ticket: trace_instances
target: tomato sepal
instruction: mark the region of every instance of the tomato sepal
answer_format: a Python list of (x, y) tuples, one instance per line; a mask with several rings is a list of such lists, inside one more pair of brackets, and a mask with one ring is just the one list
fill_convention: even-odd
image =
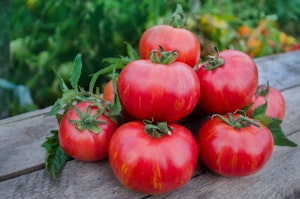
[(73, 124), (74, 124), (76, 129), (80, 131), (82, 131), (86, 129), (92, 132), (93, 133), (97, 134), (101, 132), (101, 129), (98, 124), (105, 124), (105, 122), (97, 119), (102, 113), (103, 115), (102, 111), (97, 111), (97, 113), (93, 115), (91, 115), (91, 107), (92, 106), (88, 105), (86, 111), (86, 112), (84, 115), (76, 106), (72, 106), (72, 107), (78, 115), (79, 116), (79, 120), (73, 120), (68, 118), (69, 121)]
[(168, 126), (167, 122), (156, 122), (153, 120), (145, 120), (143, 121), (145, 125), (144, 128), (145, 132), (151, 136), (151, 137), (156, 138), (163, 137), (161, 136), (166, 135), (171, 136), (172, 134), (172, 132), (170, 132), (174, 129), (172, 127)]
[(266, 99), (265, 104), (264, 104), (256, 108), (251, 115), (251, 118), (253, 118), (259, 121), (267, 127), (270, 131), (273, 137), (274, 141), (274, 145), (282, 146), (297, 147), (297, 144), (289, 139), (285, 134), (282, 129), (281, 126), (282, 120), (275, 118), (268, 117), (266, 114), (268, 104)]

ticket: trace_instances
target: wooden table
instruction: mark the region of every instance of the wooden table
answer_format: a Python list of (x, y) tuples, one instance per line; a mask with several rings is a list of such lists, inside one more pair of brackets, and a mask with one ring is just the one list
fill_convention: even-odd
[[(257, 199), (262, 198), (281, 199), (300, 198), (300, 147), (275, 147), (272, 157), (262, 170), (251, 176), (239, 178), (231, 178), (219, 176), (207, 170), (200, 163), (193, 177), (183, 188), (167, 194), (156, 196), (151, 196), (129, 190), (123, 187), (114, 176), (107, 160), (91, 163), (82, 162), (74, 160), (68, 162), (60, 173), (58, 182), (51, 180), (47, 175), (44, 169), (45, 150), (40, 146), (46, 137), (50, 135), (49, 131), (57, 128), (56, 120), (52, 117), (43, 117), (50, 109), (46, 108), (5, 119), (0, 120), (0, 198), (73, 198), (165, 198), (213, 198), (231, 198)], [(283, 92), (287, 105), (287, 109), (282, 128), (289, 138), (300, 145), (300, 113), (299, 109), (300, 101), (300, 51), (291, 52), (255, 59), (259, 69), (259, 83), (265, 83), (268, 79), (270, 84)]]

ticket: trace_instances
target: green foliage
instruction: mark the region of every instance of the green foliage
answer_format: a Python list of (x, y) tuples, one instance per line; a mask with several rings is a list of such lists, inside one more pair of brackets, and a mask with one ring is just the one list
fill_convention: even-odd
[[(88, 87), (88, 75), (106, 67), (105, 62), (101, 63), (101, 60), (107, 57), (115, 57), (119, 55), (123, 55), (126, 51), (125, 41), (137, 48), (139, 39), (146, 27), (157, 23), (161, 17), (168, 11), (170, 7), (175, 8), (177, 3), (184, 3), (184, 1), (174, 0), (170, 1), (164, 0), (161, 1), (157, 0), (153, 1), (143, 0), (136, 1), (126, 0), (109, 0), (83, 1), (79, 0), (69, 1), (61, 1), (51, 0), (47, 1), (35, 0), (26, 0), (26, 4), (23, 0), (13, 0), (11, 3), (11, 40), (10, 47), (11, 61), (8, 80), (16, 84), (21, 84), (28, 88), (32, 95), (34, 103), (40, 108), (48, 106), (54, 102), (58, 98), (60, 94), (58, 86), (60, 81), (53, 74), (52, 70), (53, 66), (65, 81), (68, 78), (72, 67), (72, 60), (75, 55), (79, 53), (84, 57), (82, 76), (79, 83), (84, 87)], [(96, 82), (100, 88), (108, 78), (103, 77)]]
[(59, 144), (58, 135), (58, 131), (56, 130), (52, 130), (54, 131), (51, 131), (52, 136), (47, 137), (46, 141), (41, 146), (45, 148), (47, 152), (45, 160), (45, 169), (51, 178), (56, 180), (58, 172), (60, 171), (67, 161), (71, 159), (71, 157), (66, 154), (63, 150)]
[[(84, 57), (82, 72), (82, 77), (76, 84), (81, 84), (85, 88), (89, 87), (89, 75), (105, 68), (112, 61), (120, 67), (127, 62), (123, 59), (117, 64), (114, 57), (124, 55), (129, 45), (124, 45), (124, 41), (128, 42), (133, 48), (137, 49), (140, 36), (146, 28), (156, 24), (163, 23), (163, 18), (172, 14), (177, 4), (181, 4), (186, 15), (188, 27), (199, 37), (202, 48), (202, 57), (205, 57), (206, 47), (210, 48), (212, 42), (220, 49), (235, 48), (245, 51), (249, 50), (249, 45), (238, 37), (236, 30), (242, 23), (254, 28), (260, 20), (266, 18), (272, 18), (272, 21), (278, 23), (279, 28), (285, 28), (290, 33), (296, 36), (300, 34), (299, 2), (298, 0), (282, 1), (260, 0), (240, 1), (234, 0), (214, 1), (204, 0), (200, 1), (196, 0), (155, 0), (151, 1), (145, 0), (132, 1), (128, 0), (104, 0), (86, 1), (76, 0), (72, 1), (52, 0), (47, 1), (37, 0), (11, 0), (11, 22), (10, 63), (8, 80), (16, 85), (24, 85), (31, 94), (34, 107), (41, 108), (51, 105), (60, 95), (59, 82), (52, 70), (54, 66), (64, 81), (68, 79), (72, 69), (73, 57), (79, 53)], [(269, 37), (276, 42), (274, 48), (269, 48), (266, 38), (257, 38), (262, 42), (261, 51), (254, 56), (260, 56), (280, 52), (282, 46), (278, 42), (280, 32), (273, 28)], [(94, 84), (101, 88), (109, 77), (101, 76)], [(13, 112), (17, 114), (20, 110), (16, 102)], [(201, 20), (206, 19), (206, 25), (200, 24)], [(129, 55), (128, 61), (137, 55)]]

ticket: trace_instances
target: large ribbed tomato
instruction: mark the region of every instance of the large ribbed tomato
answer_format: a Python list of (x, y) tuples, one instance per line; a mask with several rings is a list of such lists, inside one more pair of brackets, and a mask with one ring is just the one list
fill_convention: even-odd
[(193, 69), (184, 63), (176, 61), (170, 64), (161, 64), (153, 63), (149, 60), (136, 60), (125, 66), (121, 72), (118, 79), (117, 86), (119, 97), (122, 104), (126, 111), (133, 116), (139, 119), (153, 119), (157, 121), (163, 121), (174, 122), (183, 118), (189, 114), (193, 110), (197, 103), (200, 95), (200, 89), (199, 80)]
[(200, 65), (197, 74), (199, 78), (201, 87), (201, 97), (199, 101), (201, 108), (211, 113), (216, 113), (223, 114), (241, 109), (245, 106), (248, 105), (251, 99), (255, 94), (258, 84), (258, 69), (253, 59), (243, 52), (235, 50), (223, 50), (216, 58), (212, 58), (207, 62)]
[(226, 115), (221, 116), (229, 122), (227, 124), (217, 116), (206, 120), (201, 126), (199, 130), (197, 140), (199, 152), (199, 156), (202, 162), (212, 171), (221, 175), (228, 176), (245, 176), (253, 174), (259, 171), (267, 162), (270, 158), (272, 154), (274, 141), (271, 133), (267, 127), (258, 122), (261, 128), (252, 124), (247, 124), (247, 121), (243, 120), (238, 120), (238, 117), (244, 117), (236, 113), (230, 120)]
[(200, 44), (196, 36), (190, 31), (184, 28), (178, 28), (168, 25), (157, 25), (148, 29), (142, 34), (139, 45), (139, 53), (142, 59), (149, 59), (150, 53), (153, 50), (159, 50), (161, 45), (165, 51), (169, 51), (178, 50), (179, 55), (175, 61), (180, 61), (185, 63), (190, 66), (193, 67), (198, 63), (200, 56), (201, 51)]
[(190, 131), (184, 127), (178, 124), (168, 124), (166, 131), (162, 131), (155, 129), (148, 128), (140, 121), (137, 121), (124, 124), (118, 128), (112, 137), (109, 147), (109, 161), (113, 171), (118, 180), (125, 186), (131, 189), (148, 194), (160, 194), (175, 190), (185, 185), (191, 178), (197, 165), (198, 157), (198, 153), (197, 144), (195, 139)]

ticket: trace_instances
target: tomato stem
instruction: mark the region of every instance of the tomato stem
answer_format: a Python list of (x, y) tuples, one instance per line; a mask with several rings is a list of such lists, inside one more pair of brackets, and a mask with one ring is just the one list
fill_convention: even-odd
[(76, 129), (81, 131), (86, 129), (96, 134), (100, 133), (101, 131), (101, 129), (98, 124), (105, 124), (105, 122), (97, 119), (102, 113), (103, 115), (103, 111), (99, 110), (93, 115), (91, 115), (91, 106), (89, 105), (86, 110), (86, 112), (84, 115), (76, 106), (72, 106), (72, 107), (79, 117), (79, 120), (72, 120), (69, 118), (68, 118), (71, 123), (74, 124)]
[(203, 65), (204, 69), (208, 71), (210, 71), (214, 70), (218, 68), (224, 64), (224, 59), (221, 58), (218, 50), (214, 45), (213, 47), (214, 51), (216, 52), (216, 56), (208, 55), (207, 58), (208, 59)]
[(267, 80), (267, 85), (259, 85), (256, 92), (256, 96), (266, 96), (270, 91), (270, 86), (268, 81)]
[(144, 129), (147, 134), (154, 138), (158, 138), (164, 136), (162, 135), (167, 135), (171, 136), (173, 128), (168, 126), (167, 123), (168, 122), (157, 122), (152, 119), (153, 120), (145, 120), (143, 121), (145, 125)]
[[(159, 46), (160, 50), (152, 50), (150, 53), (150, 59), (152, 63), (160, 64), (164, 64), (167, 65), (172, 63), (177, 59), (178, 55), (178, 54), (177, 50), (169, 51), (164, 51), (163, 47), (161, 46)], [(159, 56), (160, 54), (160, 58)]]
[(228, 113), (226, 118), (222, 115), (216, 114), (212, 115), (212, 118), (216, 116), (225, 123), (230, 126), (236, 129), (238, 129), (246, 127), (250, 125), (253, 125), (257, 127), (262, 129), (262, 126), (256, 121), (243, 115), (239, 115), (236, 119), (232, 113)]

